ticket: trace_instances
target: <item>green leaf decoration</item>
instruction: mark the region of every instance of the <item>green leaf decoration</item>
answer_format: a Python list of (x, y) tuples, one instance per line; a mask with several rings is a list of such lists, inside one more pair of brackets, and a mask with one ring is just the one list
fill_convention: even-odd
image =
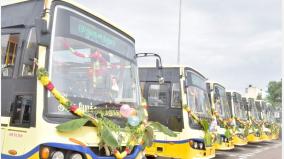
[(207, 132), (209, 129), (209, 124), (207, 120), (203, 119), (200, 121), (201, 126), (202, 126), (204, 131)]
[(204, 135), (204, 142), (206, 147), (212, 146), (212, 137), (210, 132), (206, 131)]
[(105, 144), (113, 148), (115, 148), (119, 146), (119, 143), (115, 136), (113, 135), (112, 131), (108, 126), (104, 125), (101, 127), (100, 136), (101, 138)]
[(247, 137), (249, 133), (249, 127), (247, 126), (245, 126), (244, 132), (244, 136)]
[(225, 134), (226, 138), (230, 138), (232, 135), (229, 129), (226, 129)]
[(203, 119), (199, 122), (200, 124), (203, 128), (205, 134), (204, 135), (204, 142), (206, 146), (211, 146), (212, 144), (212, 137), (210, 132), (209, 131), (209, 124), (207, 120)]
[(171, 130), (167, 127), (157, 122), (149, 122), (149, 125), (155, 129), (167, 135), (172, 137), (176, 137), (178, 135), (176, 134)]
[(48, 75), (47, 71), (43, 68), (39, 68), (37, 71), (37, 76), (39, 80), (42, 76), (48, 76)]
[(143, 140), (144, 142), (142, 146), (143, 146), (143, 148), (152, 146), (153, 142), (154, 133), (152, 127), (148, 126), (145, 128), (144, 136), (143, 134)]
[(86, 124), (89, 120), (89, 119), (84, 118), (80, 118), (78, 119), (70, 120), (70, 121), (63, 123), (57, 126), (56, 129), (61, 132), (66, 132), (75, 130), (80, 128)]

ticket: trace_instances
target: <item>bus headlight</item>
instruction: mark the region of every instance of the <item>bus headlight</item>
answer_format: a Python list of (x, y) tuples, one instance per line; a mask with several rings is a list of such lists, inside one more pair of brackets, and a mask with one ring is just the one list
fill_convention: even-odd
[(198, 143), (196, 142), (194, 142), (193, 146), (196, 150), (198, 147)]
[(81, 154), (77, 153), (73, 153), (70, 157), (70, 159), (83, 159), (83, 156)]
[(228, 138), (225, 137), (224, 141), (227, 142), (228, 142)]
[(203, 143), (199, 143), (199, 148), (202, 149), (203, 149), (203, 145), (204, 147)]
[(53, 154), (52, 152), (51, 159), (64, 159), (64, 156), (63, 152), (59, 151), (55, 151)]

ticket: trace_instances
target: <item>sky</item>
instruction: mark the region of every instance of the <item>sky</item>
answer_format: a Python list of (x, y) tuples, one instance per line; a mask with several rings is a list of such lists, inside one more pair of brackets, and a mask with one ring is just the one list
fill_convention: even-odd
[[(282, 44), (281, 15), (281, 0), (182, 0), (181, 25), (181, 43), (180, 47), (181, 59), (181, 64), (190, 66), (200, 72), (210, 80), (216, 81), (223, 85), (228, 89), (232, 89), (244, 93), (245, 88), (250, 84), (266, 91), (269, 80), (281, 80), (281, 48)], [(164, 65), (173, 64), (177, 64), (179, 0), (118, 0), (75, 0), (80, 3), (87, 6), (105, 17), (113, 23), (130, 33), (136, 39), (136, 52), (154, 52), (160, 54)], [(141, 60), (139, 64), (147, 63), (147, 60)]]

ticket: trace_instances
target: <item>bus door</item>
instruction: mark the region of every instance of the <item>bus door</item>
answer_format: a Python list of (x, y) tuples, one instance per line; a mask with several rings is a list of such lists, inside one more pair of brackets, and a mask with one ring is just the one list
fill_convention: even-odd
[(36, 85), (36, 80), (34, 58), (36, 58), (37, 48), (35, 28), (10, 28), (8, 29), (2, 28), (1, 33), (1, 103), (1, 115), (3, 120), (1, 120), (2, 145), (2, 152), (6, 154), (11, 149), (18, 151), (24, 150), (25, 144), (14, 144), (17, 143), (24, 143), (24, 140), (28, 138), (28, 132), (31, 127), (35, 127), (35, 113)]
[[(174, 131), (178, 131), (181, 132), (183, 128), (182, 112), (180, 87), (179, 83), (174, 83), (166, 82), (162, 84), (160, 84), (157, 82), (146, 82), (145, 84), (145, 88), (143, 92), (143, 94), (148, 103), (149, 108), (148, 106), (149, 121), (154, 121), (159, 122), (165, 125), (170, 129)], [(161, 148), (160, 149), (161, 151), (165, 151), (165, 149)], [(167, 140), (167, 137), (165, 137), (164, 140)]]

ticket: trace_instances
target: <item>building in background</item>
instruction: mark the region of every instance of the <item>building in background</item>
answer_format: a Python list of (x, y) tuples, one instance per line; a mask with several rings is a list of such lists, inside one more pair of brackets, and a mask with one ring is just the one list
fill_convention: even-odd
[(245, 96), (249, 98), (259, 99), (257, 100), (259, 100), (264, 98), (265, 96), (265, 92), (261, 89), (251, 85), (249, 85), (248, 88), (245, 88)]

